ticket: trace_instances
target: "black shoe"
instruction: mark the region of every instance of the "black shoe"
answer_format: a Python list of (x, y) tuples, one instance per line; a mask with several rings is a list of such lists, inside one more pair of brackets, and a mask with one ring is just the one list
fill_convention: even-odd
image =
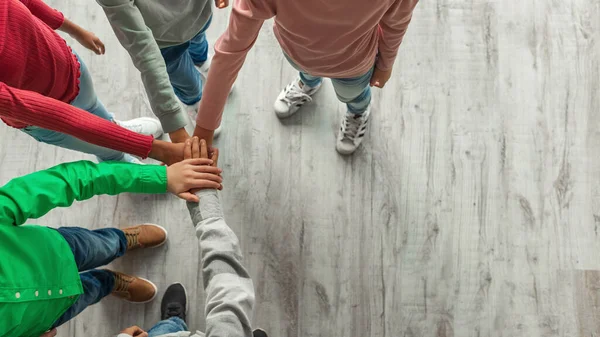
[(187, 294), (185, 289), (183, 285), (179, 283), (174, 283), (168, 287), (163, 297), (161, 304), (161, 320), (165, 320), (174, 317), (178, 317), (184, 321), (186, 321), (187, 299)]
[(253, 337), (268, 337), (267, 333), (264, 330), (260, 329), (255, 329), (253, 332)]

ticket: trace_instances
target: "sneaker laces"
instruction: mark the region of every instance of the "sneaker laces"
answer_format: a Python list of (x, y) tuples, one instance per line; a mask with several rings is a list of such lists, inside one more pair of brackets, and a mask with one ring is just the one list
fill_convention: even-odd
[(139, 240), (139, 236), (140, 232), (139, 228), (134, 228), (136, 229), (130, 229), (123, 231), (126, 237), (127, 243), (127, 249), (135, 248), (136, 247), (140, 246)]
[(115, 283), (113, 291), (118, 293), (123, 292), (128, 292), (129, 285), (133, 282), (133, 279), (129, 277), (125, 277), (124, 275), (117, 273), (114, 274), (115, 279)]
[(344, 128), (343, 139), (353, 140), (357, 135), (361, 126), (363, 121), (362, 119), (362, 115), (356, 114), (352, 114), (352, 117), (350, 114), (346, 114), (344, 123), (345, 127)]
[(180, 304), (175, 303), (171, 303), (167, 305), (166, 310), (166, 314), (167, 318), (174, 317), (180, 317), (182, 313), (181, 306)]
[(295, 105), (299, 101), (303, 101), (302, 103), (312, 102), (312, 97), (305, 92), (299, 85), (298, 81), (294, 82), (286, 87), (285, 92), (285, 96), (281, 100), (285, 102), (289, 105)]

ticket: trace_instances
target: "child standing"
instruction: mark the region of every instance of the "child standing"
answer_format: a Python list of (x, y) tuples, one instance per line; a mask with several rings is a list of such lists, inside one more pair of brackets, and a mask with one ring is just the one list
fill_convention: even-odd
[(147, 224), (123, 229), (109, 228), (91, 231), (83, 228), (71, 227), (52, 228), (40, 226), (21, 226), (30, 218), (38, 218), (56, 207), (70, 206), (75, 200), (81, 201), (103, 194), (115, 195), (126, 192), (137, 193), (164, 193), (168, 191), (189, 201), (198, 201), (197, 197), (187, 191), (199, 188), (220, 188), (222, 181), (219, 168), (210, 166), (214, 161), (207, 159), (184, 160), (169, 167), (112, 162), (97, 164), (85, 161), (68, 163), (12, 180), (0, 189), (0, 236), (3, 240), (0, 249), (0, 336), (20, 337), (39, 336), (49, 329), (59, 326), (111, 293), (116, 296), (132, 302), (143, 303), (152, 300), (156, 294), (156, 286), (144, 279), (108, 270), (95, 269), (121, 256), (131, 249), (156, 247), (164, 244), (167, 238), (166, 230), (160, 226)]
[[(169, 132), (172, 142), (184, 142), (189, 136), (184, 128), (187, 120), (182, 108), (173, 94), (173, 90), (180, 101), (187, 105), (193, 105), (202, 99), (202, 82), (201, 75), (206, 78), (210, 64), (207, 42), (205, 32), (211, 23), (212, 13), (210, 0), (173, 0), (167, 1), (145, 0), (96, 0), (102, 7), (119, 41), (128, 52), (135, 66), (139, 70), (154, 113), (158, 116), (165, 114), (171, 116), (168, 121), (161, 119), (164, 130)], [(214, 0), (218, 8), (225, 8), (228, 4), (228, 0)]]
[(124, 122), (115, 121), (96, 96), (90, 75), (82, 61), (53, 29), (60, 29), (70, 34), (86, 47), (99, 54), (104, 52), (104, 45), (97, 37), (68, 20), (59, 12), (51, 8), (40, 0), (0, 0), (0, 117), (7, 124), (21, 130), (42, 142), (95, 155), (101, 160), (138, 162), (134, 158), (120, 151), (124, 151), (145, 157), (149, 154), (152, 136), (157, 137), (162, 133), (159, 122), (150, 118), (140, 118)]
[(371, 109), (371, 97), (370, 86), (383, 87), (391, 75), (394, 61), (418, 0), (334, 0), (330, 1), (314, 0), (295, 1), (283, 0), (239, 0), (234, 4), (228, 28), (215, 45), (215, 54), (204, 91), (205, 97), (200, 104), (195, 135), (208, 140), (210, 146), (213, 131), (219, 126), (228, 90), (234, 82), (248, 52), (254, 43), (265, 20), (275, 17), (274, 33), (282, 48), (285, 56), (299, 72), (299, 77), (286, 86), (277, 98), (274, 107), (277, 117), (284, 118), (291, 116), (305, 103), (311, 101), (311, 97), (321, 87), (322, 77), (330, 77), (339, 100), (348, 106), (337, 137), (336, 150), (343, 155), (353, 153), (361, 143), (366, 130)]

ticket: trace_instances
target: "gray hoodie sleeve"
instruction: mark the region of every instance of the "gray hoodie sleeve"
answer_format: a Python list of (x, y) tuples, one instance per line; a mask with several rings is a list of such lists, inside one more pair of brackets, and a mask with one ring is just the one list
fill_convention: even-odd
[(187, 203), (195, 227), (200, 247), (203, 282), (207, 296), (206, 301), (206, 336), (251, 337), (252, 333), (251, 323), (255, 298), (253, 283), (248, 273), (242, 264), (242, 254), (237, 236), (225, 222), (217, 190), (202, 190), (196, 193), (200, 199), (200, 203)]
[(187, 117), (172, 88), (168, 75), (163, 57), (150, 29), (146, 25), (143, 17), (133, 0), (97, 0), (98, 4), (103, 7), (105, 13), (119, 41), (128, 52), (136, 68), (140, 71), (142, 80), (153, 111), (160, 121), (165, 132), (171, 132), (184, 127), (187, 123)]

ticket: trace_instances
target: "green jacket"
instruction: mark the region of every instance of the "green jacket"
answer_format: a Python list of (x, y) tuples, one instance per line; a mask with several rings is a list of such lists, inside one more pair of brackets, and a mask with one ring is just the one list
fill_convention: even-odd
[(52, 325), (77, 299), (83, 291), (74, 257), (66, 240), (54, 229), (41, 226), (20, 226), (30, 218), (39, 218), (54, 208), (69, 206), (76, 200), (85, 200), (97, 195), (105, 194), (114, 195), (124, 192), (143, 193), (165, 193), (167, 185), (166, 168), (162, 166), (132, 164), (115, 162), (96, 164), (85, 161), (80, 161), (56, 166), (52, 168), (14, 179), (0, 189), (0, 336), (21, 337), (37, 337), (49, 329)]

